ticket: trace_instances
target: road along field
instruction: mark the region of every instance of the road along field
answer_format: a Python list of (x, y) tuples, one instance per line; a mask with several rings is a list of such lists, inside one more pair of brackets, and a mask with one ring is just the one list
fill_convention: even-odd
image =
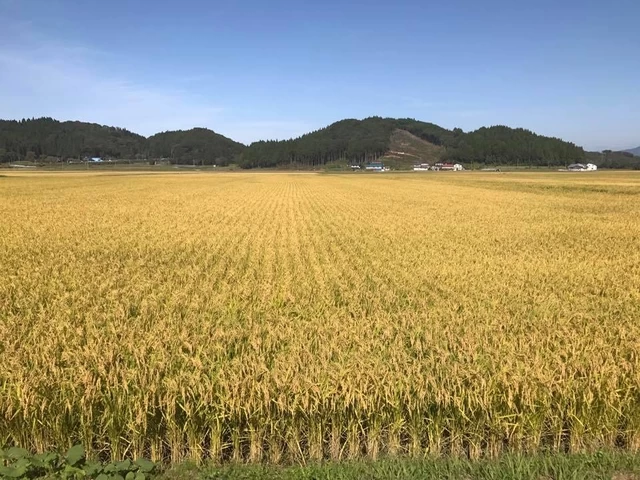
[(16, 444), (39, 451), (80, 441), (95, 453), (115, 458), (143, 455), (174, 462), (184, 458), (279, 462), (398, 455), (442, 455), (495, 456), (505, 452), (582, 451), (616, 447), (640, 449), (640, 175), (632, 173), (544, 174), (459, 173), (314, 175), (276, 174), (22, 174), (0, 177), (0, 444)]

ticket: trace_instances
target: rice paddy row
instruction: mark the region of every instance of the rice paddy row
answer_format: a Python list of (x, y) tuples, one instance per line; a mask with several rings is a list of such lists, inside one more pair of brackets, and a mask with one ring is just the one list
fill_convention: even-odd
[(0, 183), (0, 442), (41, 451), (80, 442), (96, 455), (114, 458), (147, 456), (176, 463), (185, 458), (279, 463), (310, 460), (392, 456), (496, 456), (511, 452), (580, 452), (613, 447), (636, 451), (640, 443), (640, 174), (599, 172), (592, 175), (553, 174), (329, 175), (261, 174), (104, 175), (96, 174), (8, 175)]

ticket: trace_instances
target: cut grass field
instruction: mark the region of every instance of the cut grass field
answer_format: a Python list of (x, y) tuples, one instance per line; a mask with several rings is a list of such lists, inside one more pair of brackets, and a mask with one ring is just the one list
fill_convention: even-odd
[(174, 463), (187, 458), (197, 460), (283, 463), (405, 456), (416, 457), (478, 458), (520, 454), (589, 452), (613, 449), (637, 452), (640, 438), (640, 175), (631, 172), (563, 173), (439, 173), (392, 175), (200, 174), (53, 174), (9, 172), (0, 182), (0, 443), (41, 451), (80, 442), (95, 455), (114, 458), (146, 456)]

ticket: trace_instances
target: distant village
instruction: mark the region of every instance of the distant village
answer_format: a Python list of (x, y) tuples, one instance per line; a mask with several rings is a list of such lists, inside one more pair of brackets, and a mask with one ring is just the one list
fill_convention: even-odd
[[(594, 164), (590, 163), (584, 164), (579, 163), (575, 163), (568, 166), (566, 170), (569, 171), (596, 171), (598, 167)], [(564, 169), (559, 170), (563, 172)]]
[[(417, 172), (438, 171), (462, 171), (466, 170), (461, 163), (439, 162), (434, 164), (425, 163), (413, 164), (412, 170)], [(373, 161), (363, 165), (361, 164), (352, 164), (348, 167), (354, 171), (358, 171), (362, 170), (374, 172), (386, 172), (391, 171), (391, 168), (380, 161)], [(73, 163), (84, 164), (121, 163), (124, 161), (107, 157), (84, 157), (79, 160), (67, 160), (69, 164)], [(557, 170), (563, 172), (581, 172), (598, 171), (598, 166), (592, 163), (575, 163)], [(171, 165), (170, 158), (162, 158), (148, 163), (155, 166), (162, 165)], [(31, 165), (15, 163), (7, 165), (10, 167), (21, 168), (35, 168), (35, 165)], [(490, 172), (501, 172), (500, 167), (485, 167), (478, 169), (481, 171)], [(174, 168), (192, 167), (196, 167), (195, 160), (191, 166), (187, 164), (183, 165), (175, 164)], [(215, 168), (218, 166), (214, 164), (207, 167)], [(123, 162), (131, 163), (131, 159)], [(139, 161), (135, 163), (143, 163)]]
[[(461, 164), (455, 163), (437, 163), (433, 165), (426, 163), (422, 163), (413, 165), (413, 171), (437, 171), (441, 170), (446, 171), (461, 171), (465, 169)], [(383, 162), (370, 162), (364, 166), (364, 170), (381, 172), (390, 171), (390, 167), (384, 165)], [(357, 164), (353, 164), (349, 166), (353, 171), (362, 170), (362, 166)]]
[[(436, 163), (432, 165), (428, 163), (413, 164), (413, 171), (461, 171), (465, 170), (464, 166), (459, 163), (450, 163), (445, 162), (441, 163)], [(590, 163), (584, 164), (578, 163), (574, 163), (565, 168), (558, 170), (561, 171), (582, 172), (589, 171), (595, 171), (598, 169), (597, 165)], [(370, 162), (364, 166), (364, 170), (380, 172), (390, 171), (390, 167), (386, 166), (381, 162)], [(363, 167), (357, 164), (353, 164), (349, 166), (353, 171), (361, 170)], [(482, 171), (500, 171), (500, 168), (483, 168)]]

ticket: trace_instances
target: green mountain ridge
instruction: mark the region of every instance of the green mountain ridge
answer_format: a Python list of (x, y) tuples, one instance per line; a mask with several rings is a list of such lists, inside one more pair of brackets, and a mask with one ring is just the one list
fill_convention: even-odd
[(503, 126), (484, 127), (467, 134), (460, 129), (448, 130), (434, 124), (408, 119), (371, 117), (363, 120), (348, 119), (337, 122), (327, 127), (291, 140), (254, 142), (243, 152), (241, 166), (246, 168), (265, 167), (315, 167), (335, 162), (364, 163), (377, 160), (394, 158), (392, 140), (396, 131), (403, 131), (440, 149), (439, 154), (432, 153), (431, 157), (447, 161), (470, 163), (558, 166), (581, 161), (586, 157), (583, 148), (556, 138), (540, 136), (528, 130)]
[(640, 156), (635, 156), (628, 151), (617, 151), (605, 150), (601, 152), (586, 152), (586, 161), (596, 164), (599, 168), (630, 169), (640, 170)]
[(76, 159), (85, 156), (91, 157), (106, 156), (117, 158), (143, 158), (145, 154), (146, 140), (143, 136), (136, 134), (125, 129), (75, 121), (60, 122), (51, 118), (40, 118), (28, 120), (0, 120), (0, 162), (7, 162), (36, 159), (45, 160), (49, 157), (68, 159)]
[(168, 131), (156, 134), (147, 139), (148, 152), (149, 158), (167, 158), (173, 163), (191, 163), (201, 165), (219, 165), (223, 166), (238, 162), (245, 146), (226, 137), (204, 128), (195, 128), (188, 130)]
[(624, 150), (624, 152), (630, 153), (635, 156), (639, 156), (640, 158), (640, 146), (638, 146), (638, 147), (630, 149)]
[(100, 157), (143, 161), (163, 159), (172, 163), (199, 165), (220, 165), (237, 164), (243, 168), (320, 168), (333, 164), (365, 163), (379, 159), (393, 168), (410, 168), (413, 163), (434, 163), (438, 161), (500, 165), (561, 166), (580, 161), (593, 161), (604, 167), (621, 168), (640, 168), (631, 153), (603, 157), (601, 153), (586, 152), (580, 147), (560, 139), (538, 135), (526, 129), (503, 126), (484, 127), (467, 133), (458, 128), (449, 130), (435, 124), (408, 118), (369, 117), (364, 119), (345, 119), (299, 137), (280, 141), (257, 141), (247, 146), (205, 128), (161, 132), (147, 138), (124, 129), (90, 123), (69, 121), (62, 122), (49, 118), (22, 120), (0, 120), (0, 163), (27, 160), (45, 162), (54, 162), (92, 157)]
[(24, 160), (37, 160), (47, 162), (81, 159), (87, 157), (98, 157), (140, 160), (166, 158), (175, 163), (219, 164), (225, 165), (237, 160), (245, 146), (205, 128), (162, 132), (147, 138), (124, 129), (83, 122), (69, 121), (61, 122), (51, 118), (40, 118), (20, 121), (8, 120), (0, 120), (0, 163)]

